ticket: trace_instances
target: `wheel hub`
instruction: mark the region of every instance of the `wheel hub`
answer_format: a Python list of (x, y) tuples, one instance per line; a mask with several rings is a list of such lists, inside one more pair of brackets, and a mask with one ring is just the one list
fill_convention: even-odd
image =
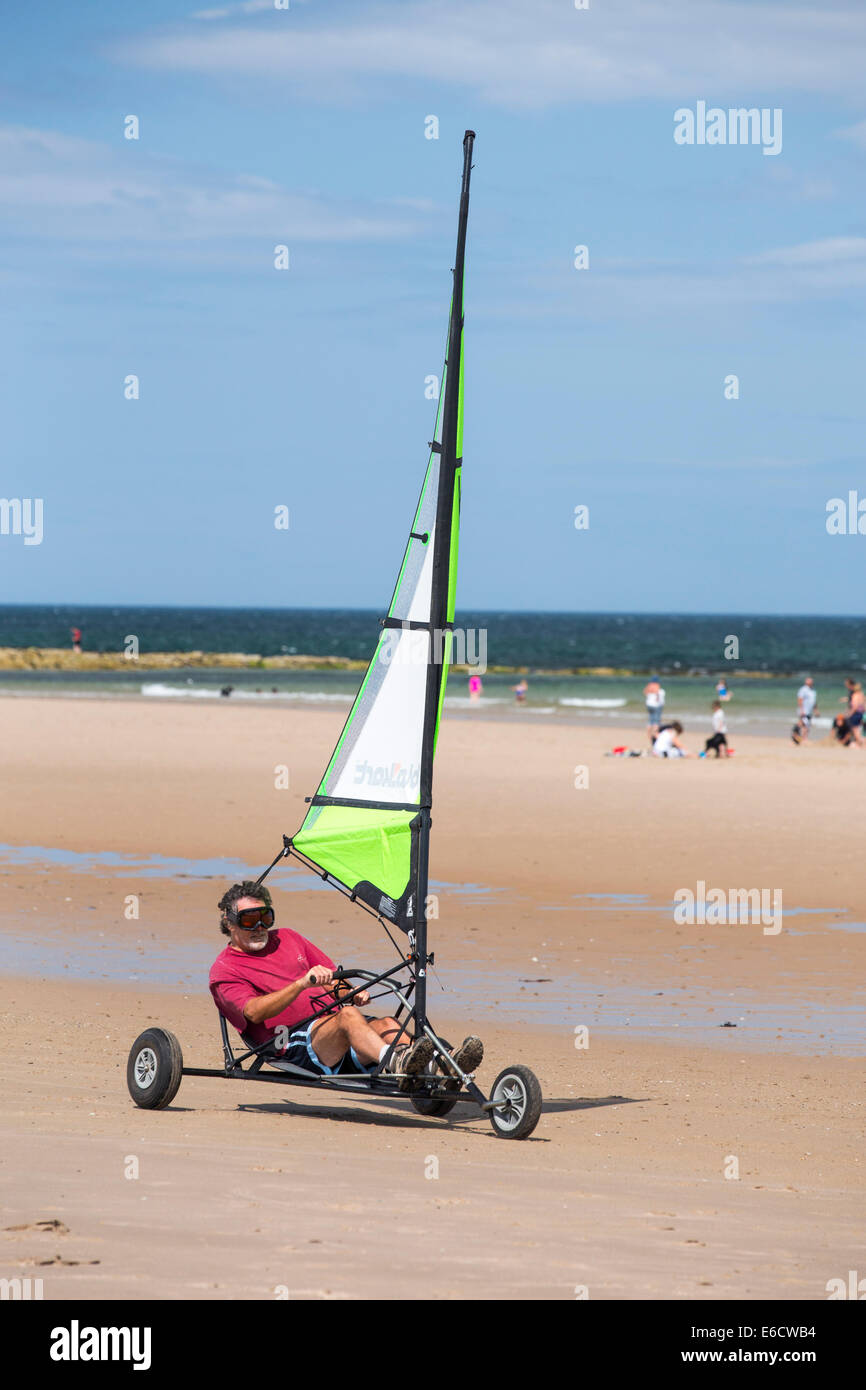
[(157, 1065), (157, 1058), (152, 1048), (143, 1048), (136, 1057), (134, 1066), (136, 1082), (139, 1088), (146, 1089), (151, 1085), (156, 1075)]

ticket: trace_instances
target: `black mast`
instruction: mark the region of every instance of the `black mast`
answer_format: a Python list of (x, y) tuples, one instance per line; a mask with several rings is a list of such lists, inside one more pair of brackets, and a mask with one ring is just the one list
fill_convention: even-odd
[(443, 657), (447, 616), (452, 510), (457, 470), (463, 462), (456, 456), (463, 324), (463, 283), (474, 131), (466, 130), (463, 141), (464, 157), (446, 363), (446, 381), (443, 405), (441, 450), (431, 589), (430, 636), (420, 776), (420, 801), (414, 917), (416, 984), (414, 1004), (416, 1037), (426, 1026), (427, 910), (434, 740), (443, 672)]

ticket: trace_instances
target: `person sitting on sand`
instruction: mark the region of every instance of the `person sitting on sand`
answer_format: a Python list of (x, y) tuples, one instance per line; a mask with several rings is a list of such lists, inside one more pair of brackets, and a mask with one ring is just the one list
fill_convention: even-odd
[(655, 756), (673, 758), (690, 756), (680, 741), (680, 736), (683, 732), (683, 727), (679, 721), (674, 721), (669, 725), (661, 726), (653, 743), (652, 752)]
[[(433, 1059), (433, 1043), (425, 1036), (413, 1041), (393, 1017), (380, 1018), (363, 1014), (360, 1007), (370, 1002), (366, 989), (356, 994), (354, 1003), (340, 1006), (339, 997), (353, 989), (345, 980), (332, 983), (335, 964), (314, 944), (290, 928), (273, 930), (275, 918), (269, 889), (246, 881), (232, 886), (219, 901), (221, 931), (231, 939), (211, 967), (209, 985), (216, 1007), (251, 1046), (272, 1041), (282, 1060), (326, 1076), (345, 1070), (372, 1071), (396, 1042), (388, 1070), (404, 1075), (399, 1089), (409, 1090), (412, 1077), (424, 1071)], [(453, 1055), (461, 1071), (474, 1072), (483, 1060), (483, 1043), (471, 1035)]]
[(845, 715), (839, 714), (834, 718), (833, 725), (833, 736), (844, 746), (850, 746), (854, 741), (854, 736), (847, 719)]

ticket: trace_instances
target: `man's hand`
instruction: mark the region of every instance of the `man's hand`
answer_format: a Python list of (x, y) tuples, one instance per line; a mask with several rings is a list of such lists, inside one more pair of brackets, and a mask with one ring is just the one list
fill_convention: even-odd
[(311, 987), (329, 984), (333, 977), (333, 971), (323, 966), (316, 966), (309, 971), (306, 977), (306, 986)]

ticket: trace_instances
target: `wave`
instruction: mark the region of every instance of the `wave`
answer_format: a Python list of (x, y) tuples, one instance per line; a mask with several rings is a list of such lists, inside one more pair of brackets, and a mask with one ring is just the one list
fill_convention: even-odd
[[(253, 690), (232, 686), (230, 699), (235, 700), (270, 700), (299, 701), (312, 703), (335, 702), (350, 704), (354, 696), (348, 693), (319, 691)], [(142, 684), (141, 689), (142, 696), (162, 698), (224, 698), (220, 689), (193, 685), (187, 686), (174, 686), (158, 682)]]
[(629, 702), (624, 698), (611, 699), (599, 698), (565, 697), (558, 700), (559, 705), (593, 708), (622, 708)]

